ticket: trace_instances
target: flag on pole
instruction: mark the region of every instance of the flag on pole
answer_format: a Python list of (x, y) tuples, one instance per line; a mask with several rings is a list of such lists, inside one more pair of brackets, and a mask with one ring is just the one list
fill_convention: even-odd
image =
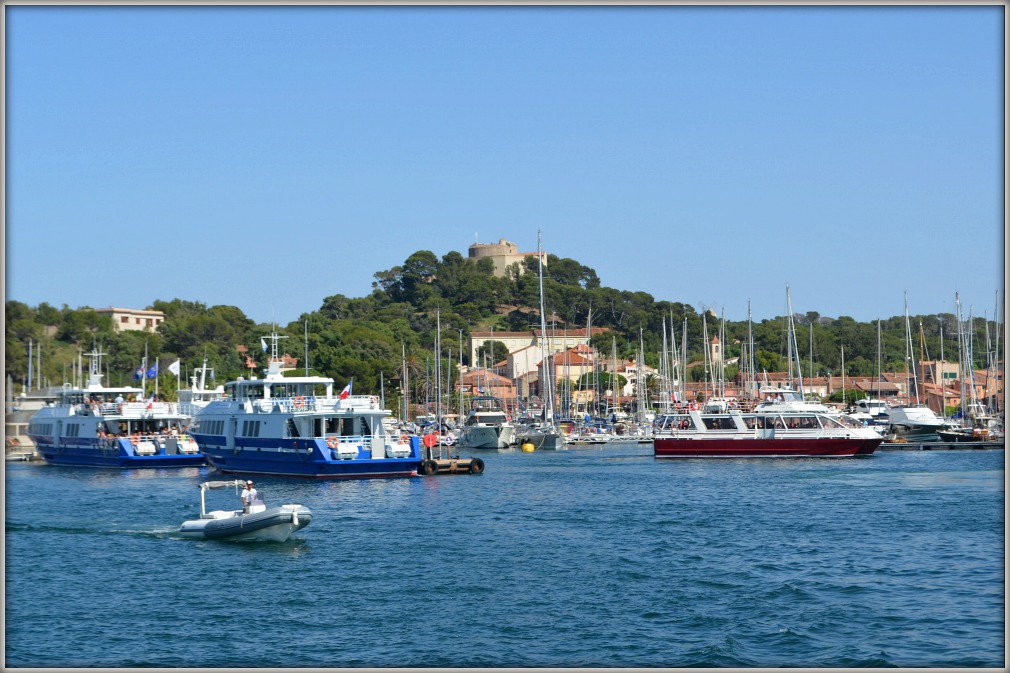
[(135, 371), (133, 377), (135, 381), (139, 381), (144, 375), (147, 366), (146, 363), (147, 361), (145, 357), (140, 365)]
[(180, 373), (180, 359), (178, 359), (168, 366), (166, 369), (177, 377), (179, 377)]
[(157, 362), (149, 368), (146, 373), (147, 378), (156, 378), (158, 373), (158, 364)]
[(352, 388), (353, 378), (352, 378), (340, 393), (339, 398), (341, 400), (343, 400), (350, 396)]
[(261, 338), (261, 346), (263, 351), (265, 352), (269, 349), (268, 348), (267, 344), (264, 338)]

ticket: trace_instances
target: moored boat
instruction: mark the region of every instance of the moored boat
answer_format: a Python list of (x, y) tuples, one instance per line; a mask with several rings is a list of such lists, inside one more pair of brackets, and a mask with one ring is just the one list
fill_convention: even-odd
[(897, 437), (908, 440), (929, 440), (938, 438), (938, 431), (950, 428), (953, 424), (945, 420), (925, 405), (904, 405), (889, 408), (887, 414), (890, 431)]
[(656, 458), (723, 457), (846, 457), (871, 455), (884, 439), (873, 430), (860, 427), (851, 427), (829, 414), (814, 412), (771, 411), (747, 413), (731, 410), (724, 414), (704, 414), (698, 411), (666, 415), (660, 420), (654, 440), (654, 454)]
[(520, 426), (516, 432), (516, 443), (521, 446), (532, 445), (534, 450), (562, 450), (566, 448), (566, 438), (562, 431), (558, 428), (546, 423)]
[(214, 389), (207, 389), (206, 384), (208, 372), (213, 382), (214, 376), (214, 370), (207, 367), (207, 361), (205, 357), (202, 367), (196, 367), (191, 378), (191, 387), (187, 389), (181, 389), (177, 391), (180, 411), (190, 416), (194, 415), (213, 400), (223, 398), (223, 386), (218, 386)]
[(506, 414), (501, 400), (491, 396), (477, 396), (472, 398), (469, 412), (459, 434), (459, 445), (467, 448), (498, 449), (506, 448), (515, 443), (516, 429)]
[(152, 399), (144, 400), (142, 388), (126, 387), (104, 387), (101, 382), (101, 353), (96, 350), (87, 355), (91, 359), (89, 381), (85, 387), (66, 387), (58, 391), (55, 402), (42, 408), (31, 417), (27, 432), (36, 447), (37, 452), (48, 464), (88, 467), (117, 468), (143, 468), (199, 466), (205, 463), (196, 443), (185, 431), (191, 417), (180, 412), (176, 404)]
[(248, 507), (248, 511), (242, 510), (213, 510), (208, 512), (206, 508), (206, 490), (232, 487), (237, 491), (248, 483), (244, 480), (230, 480), (226, 481), (208, 481), (200, 484), (201, 510), (199, 519), (186, 521), (181, 524), (179, 532), (182, 537), (201, 539), (254, 540), (284, 542), (294, 533), (306, 527), (312, 521), (312, 513), (308, 508), (297, 504), (289, 504), (268, 508), (263, 505)]
[(316, 376), (283, 376), (276, 353), (277, 336), (273, 334), (273, 355), (265, 378), (240, 379), (225, 384), (224, 399), (212, 401), (194, 416), (190, 429), (210, 465), (223, 473), (272, 475), (323, 479), (375, 477), (399, 477), (416, 475), (421, 460), (419, 439), (415, 436), (391, 434), (384, 420), (391, 415), (389, 410), (381, 409), (378, 397), (367, 395), (350, 395), (350, 384), (338, 394), (334, 394), (332, 378)]

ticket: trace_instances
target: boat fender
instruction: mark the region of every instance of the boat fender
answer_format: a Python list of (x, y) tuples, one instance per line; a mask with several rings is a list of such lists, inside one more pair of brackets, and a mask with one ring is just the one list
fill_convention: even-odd
[(470, 474), (482, 474), (484, 470), (484, 462), (479, 458), (473, 458), (470, 464), (469, 471)]
[(421, 462), (421, 473), (428, 476), (433, 475), (438, 472), (438, 464), (433, 460), (429, 459)]
[(326, 441), (328, 448), (334, 449), (338, 447), (339, 443), (339, 439), (335, 436), (329, 436)]

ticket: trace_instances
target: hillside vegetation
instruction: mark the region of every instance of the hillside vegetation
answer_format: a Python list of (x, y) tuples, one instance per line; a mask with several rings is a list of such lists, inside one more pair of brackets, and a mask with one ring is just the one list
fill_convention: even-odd
[[(328, 296), (319, 308), (275, 329), (285, 337), (282, 350), (299, 359), (297, 372), (304, 373), (306, 345), (312, 374), (329, 376), (341, 383), (353, 377), (355, 393), (378, 393), (381, 375), (388, 395), (405, 359), (412, 381), (423, 387), (426, 367), (433, 371), (436, 313), (441, 324), (444, 367), (458, 361), (461, 332), (466, 354), (466, 338), (471, 331), (526, 331), (540, 326), (536, 258), (526, 260), (527, 272), (514, 264), (503, 278), (495, 277), (488, 258), (474, 263), (453, 251), (440, 258), (424, 249), (411, 255), (401, 265), (374, 274), (373, 291), (367, 297)], [(261, 370), (265, 364), (260, 342), (275, 326), (251, 321), (240, 308), (177, 299), (155, 301), (144, 308), (163, 311), (167, 317), (156, 333), (115, 331), (111, 319), (87, 307), (58, 309), (47, 303), (32, 307), (17, 301), (6, 301), (6, 371), (17, 385), (27, 380), (29, 340), (41, 350), (43, 386), (71, 381), (79, 355), (98, 347), (105, 353), (106, 385), (135, 385), (133, 375), (147, 350), (149, 363), (160, 362), (159, 393), (172, 398), (177, 386), (187, 387), (186, 376), (206, 358), (219, 384), (250, 372), (238, 347), (244, 345)], [(686, 318), (690, 361), (703, 358), (702, 316), (688, 304), (655, 300), (650, 294), (602, 287), (595, 271), (573, 260), (549, 255), (544, 285), (549, 329), (583, 332), (589, 324), (609, 331), (594, 338), (593, 344), (608, 359), (615, 342), (619, 358), (635, 358), (643, 340), (646, 364), (657, 366), (662, 348), (664, 324), (668, 334), (672, 323), (678, 347)], [(843, 346), (846, 376), (873, 376), (877, 370), (877, 323), (860, 323), (849, 317), (827, 318), (813, 312), (794, 316), (805, 375), (812, 359), (814, 373), (840, 375)], [(939, 359), (941, 323), (945, 358), (957, 361), (957, 318), (951, 314), (912, 316), (916, 356)], [(786, 316), (753, 323), (757, 371), (783, 371), (786, 366)], [(880, 322), (883, 371), (906, 371), (905, 316), (897, 316)], [(747, 340), (747, 321), (728, 321), (725, 326), (724, 358), (736, 357)], [(986, 366), (987, 321), (978, 317), (972, 323), (977, 367)], [(164, 368), (180, 358), (183, 377), (181, 385)], [(719, 319), (706, 316), (708, 338), (719, 333)], [(990, 321), (988, 334), (996, 335), (996, 325)], [(38, 372), (33, 371), (33, 388), (37, 388)], [(917, 338), (921, 323), (924, 348)]]

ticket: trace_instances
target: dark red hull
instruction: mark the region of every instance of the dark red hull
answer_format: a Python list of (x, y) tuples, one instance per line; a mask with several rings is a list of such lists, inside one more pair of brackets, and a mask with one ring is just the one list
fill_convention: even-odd
[(714, 438), (696, 439), (669, 437), (657, 437), (654, 441), (654, 454), (656, 458), (735, 457), (838, 457), (867, 456), (872, 454), (882, 442), (882, 438), (869, 439), (855, 438), (834, 438), (746, 439)]

